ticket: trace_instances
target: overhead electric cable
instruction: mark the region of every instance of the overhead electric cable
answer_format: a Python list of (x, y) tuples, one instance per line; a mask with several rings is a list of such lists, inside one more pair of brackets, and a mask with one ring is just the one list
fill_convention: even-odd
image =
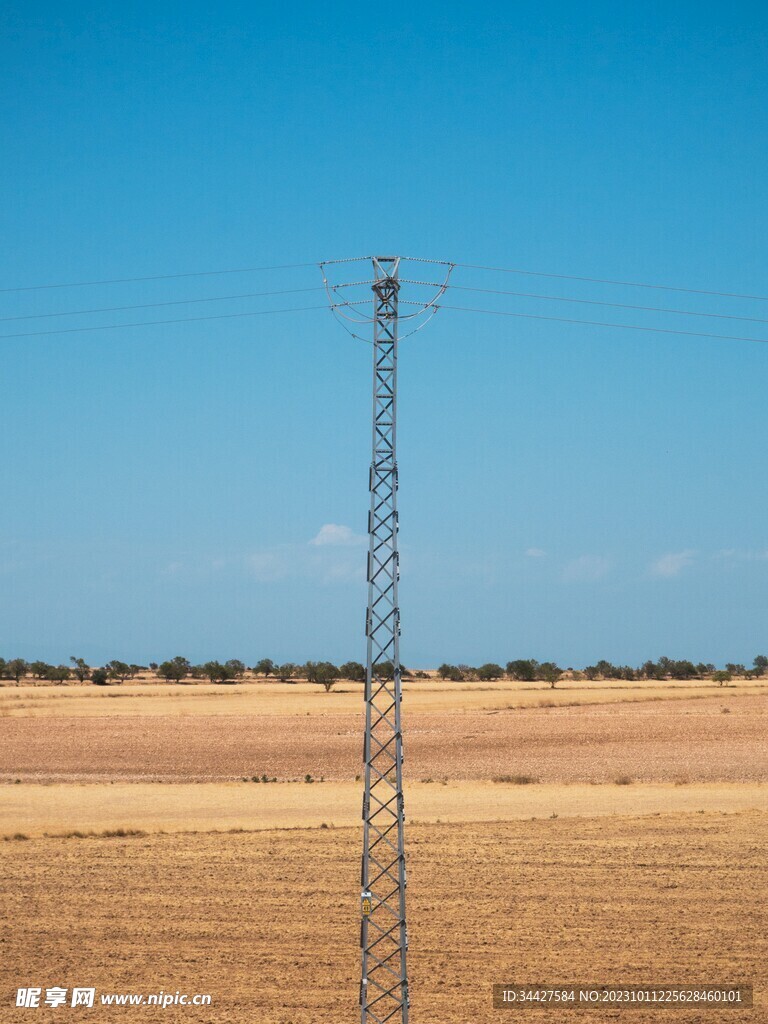
[[(653, 282), (646, 282), (536, 271), (526, 269), (462, 263), (452, 261), (427, 259), (419, 257), (402, 257), (403, 261), (432, 264), (471, 270), (477, 270), (615, 286), (640, 288), (759, 301), (768, 301), (768, 296), (708, 289), (684, 287)], [(287, 264), (211, 270), (155, 275), (147, 275), (119, 278), (50, 283), (0, 288), (0, 294), (29, 291), (135, 283), (286, 270), (360, 262), (371, 258), (366, 256), (349, 258)]]
[[(759, 343), (768, 343), (768, 338), (764, 339), (744, 336), (732, 336), (674, 329), (634, 325), (611, 322), (604, 322), (551, 316), (540, 314), (535, 314), (457, 306), (444, 304), (437, 304), (437, 308), (485, 314), (585, 325), (645, 332), (725, 340), (743, 341)], [(408, 300), (399, 300), (404, 303)]]
[(308, 307), (297, 307), (269, 310), (264, 310), (175, 319), (117, 324), (61, 329), (0, 335), (0, 339), (88, 332), (170, 324), (207, 321), (248, 317), (262, 315), (328, 309), (327, 303)]
[[(673, 308), (621, 303), (564, 296), (506, 290), (491, 289), (449, 284), (448, 289), (481, 293), (486, 294), (505, 295), (561, 302), (593, 305), (605, 307), (655, 312), (671, 313), (677, 315), (694, 316), (760, 323), (768, 323), (768, 319), (746, 316), (689, 310), (684, 310)], [(423, 282), (411, 282), (417, 284)]]
[(662, 284), (610, 279), (532, 271), (523, 269), (456, 263), (455, 268), (471, 269), (573, 281), (589, 283), (672, 291), (691, 294), (695, 294), (763, 301), (768, 301), (768, 296), (691, 288)]
[[(631, 304), (579, 298), (574, 296), (554, 295), (511, 290), (482, 288), (448, 283), (447, 290), (472, 292), (482, 294), (505, 295), (545, 301), (553, 301), (634, 310), (759, 323), (768, 323), (768, 318), (764, 318), (636, 304)], [(88, 315), (99, 313), (128, 311), (141, 309), (237, 300), (280, 295), (305, 293), (325, 290), (322, 286), (232, 294), (106, 307), (98, 307), (0, 317), (0, 323), (65, 316)], [(400, 283), (440, 289), (441, 285), (435, 282), (407, 279), (400, 279)], [(370, 286), (371, 281), (356, 281), (337, 286), (337, 288)]]
[(4, 322), (65, 316), (85, 315), (97, 313), (125, 311), (148, 308), (156, 308), (169, 306), (243, 299), (250, 298), (320, 291), (324, 291), (322, 285), (304, 288), (239, 294), (167, 301), (152, 303), (73, 310), (34, 314), (29, 314), (7, 317), (0, 317), (0, 322)]
[(0, 293), (96, 286), (153, 281), (248, 273), (315, 267), (316, 262), (294, 264), (205, 271), (114, 279), (96, 280), (0, 288)]

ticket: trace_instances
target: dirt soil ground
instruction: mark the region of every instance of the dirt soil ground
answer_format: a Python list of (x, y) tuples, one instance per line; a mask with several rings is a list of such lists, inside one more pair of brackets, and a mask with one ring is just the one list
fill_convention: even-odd
[[(323, 1024), (357, 1020), (359, 888), (362, 698), (359, 689), (327, 694), (309, 686), (259, 685), (231, 687), (1, 687), (0, 696), (0, 837), (0, 952), (0, 1024), (58, 1020), (203, 1022), (207, 1024)], [(410, 956), (413, 1024), (484, 1024), (506, 1018), (490, 1004), (493, 983), (755, 984), (755, 1010), (631, 1010), (631, 1024), (659, 1021), (768, 1024), (768, 784), (768, 695), (763, 686), (708, 687), (570, 684), (556, 693), (504, 684), (455, 688), (433, 681), (408, 689), (404, 702)], [(15, 1009), (15, 990), (25, 986), (95, 987), (99, 993), (210, 993), (211, 1007)], [(623, 1011), (561, 1010), (512, 1010), (510, 1020), (595, 1022), (622, 1019)], [(136, 835), (76, 837), (73, 833), (140, 829)], [(280, 784), (241, 781), (263, 773)], [(325, 783), (302, 783), (307, 772)], [(523, 786), (517, 775), (541, 780)]]
[[(229, 829), (318, 828), (325, 825), (348, 826), (359, 824), (363, 782), (284, 783), (267, 785), (239, 782), (172, 782), (159, 784), (152, 782), (25, 782), (1, 787), (0, 797), (0, 839), (22, 833), (31, 837), (68, 835), (76, 831), (99, 834), (119, 828), (146, 831), (220, 831)], [(410, 822), (510, 821), (516, 818), (658, 814), (701, 811), (768, 811), (768, 782), (692, 782), (682, 786), (671, 782), (640, 782), (629, 785), (544, 782), (540, 784), (453, 781), (443, 783), (411, 782), (406, 784), (406, 811)]]
[[(319, 828), (323, 825), (358, 826), (360, 821), (362, 784), (353, 782), (260, 784), (244, 783), (117, 783), (32, 783), (0, 787), (0, 839), (20, 833), (34, 837), (82, 832), (100, 833), (124, 829), (158, 832)], [(768, 814), (768, 783), (648, 783), (621, 785), (495, 783), (484, 781), (451, 781), (447, 783), (406, 783), (405, 805), (408, 821), (423, 823), (454, 822), (489, 822), (557, 816), (656, 815), (663, 813), (760, 810)]]
[[(230, 714), (253, 715), (297, 715), (356, 714), (364, 701), (362, 685), (343, 681), (327, 694), (322, 687), (303, 682), (283, 683), (274, 681), (246, 682), (235, 685), (213, 685), (202, 683), (167, 684), (154, 679), (104, 687), (85, 684), (54, 685), (27, 681), (21, 685), (0, 681), (0, 717), (159, 715)], [(757, 679), (738, 679), (721, 687), (708, 680), (675, 681), (561, 680), (554, 690), (540, 682), (524, 683), (509, 680), (456, 683), (434, 679), (403, 682), (404, 703), (410, 713), (452, 711), (457, 712), (599, 704), (720, 697), (734, 698), (745, 695), (768, 695), (768, 676)]]
[[(0, 958), (0, 1018), (4, 1022), (70, 1020), (168, 1022), (204, 1021), (208, 1024), (326, 1024), (357, 1019), (358, 828), (240, 834), (158, 835), (132, 838), (48, 839), (0, 843), (2, 954)], [(514, 982), (754, 983), (758, 994), (755, 1010), (629, 1011), (513, 1011), (507, 1019), (558, 1022), (618, 1020), (764, 1024), (768, 1017), (768, 903), (765, 899), (768, 839), (768, 816), (744, 811), (738, 814), (669, 814), (656, 818), (560, 819), (488, 824), (411, 826), (408, 833), (412, 1016), (420, 1024), (487, 1024), (507, 1018), (491, 1008), (491, 985)], [(212, 994), (211, 1008), (14, 1009), (13, 994), (22, 985), (96, 986), (97, 993), (175, 991)]]
[[(408, 778), (488, 779), (507, 774), (534, 775), (544, 782), (611, 782), (623, 775), (642, 781), (758, 781), (765, 778), (768, 755), (768, 695), (729, 695), (724, 691), (708, 698), (495, 710), (410, 713), (404, 700), (404, 727), (407, 731), (405, 772)], [(281, 779), (301, 779), (307, 774), (328, 779), (352, 779), (360, 772), (362, 714), (244, 715), (108, 715), (98, 716), (5, 717), (0, 723), (0, 779), (48, 781), (116, 780), (221, 781), (264, 774)], [(101, 701), (107, 707), (119, 702)]]

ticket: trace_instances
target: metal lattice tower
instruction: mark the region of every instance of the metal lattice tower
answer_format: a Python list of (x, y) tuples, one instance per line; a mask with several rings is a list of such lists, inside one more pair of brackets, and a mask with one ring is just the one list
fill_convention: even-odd
[[(401, 686), (399, 651), (400, 619), (398, 603), (398, 581), (399, 577), (396, 438), (399, 257), (374, 257), (374, 303), (373, 447), (369, 483), (371, 498), (369, 517), (366, 704), (366, 722), (364, 746), (365, 790), (363, 802), (364, 842), (361, 870), (361, 930), (362, 974), (360, 998), (362, 1024), (384, 1024), (387, 1020), (407, 1024), (409, 1009), (407, 970), (406, 875), (404, 844), (404, 807), (402, 781)], [(382, 670), (383, 663), (391, 663), (394, 672)]]
[[(405, 338), (421, 329), (437, 312), (454, 264), (408, 257), (408, 261), (444, 267), (443, 283), (403, 278), (402, 282), (430, 292), (425, 299), (403, 301), (412, 311), (399, 315), (400, 264), (405, 257), (372, 257), (374, 280), (343, 282), (329, 281), (328, 268), (339, 264), (357, 264), (359, 259), (325, 261), (319, 264), (329, 301), (329, 309), (353, 338), (370, 341), (347, 324), (373, 326), (373, 441), (369, 485), (371, 502), (369, 516), (367, 639), (366, 714), (364, 747), (365, 791), (363, 800), (364, 842), (361, 869), (361, 927), (362, 975), (359, 998), (362, 1024), (409, 1024), (409, 997), (407, 970), (406, 881), (402, 771), (400, 620), (398, 597), (399, 576), (396, 445), (397, 359), (400, 320), (410, 322)], [(356, 300), (356, 288), (371, 285), (374, 295), (372, 316), (360, 309), (368, 303)]]

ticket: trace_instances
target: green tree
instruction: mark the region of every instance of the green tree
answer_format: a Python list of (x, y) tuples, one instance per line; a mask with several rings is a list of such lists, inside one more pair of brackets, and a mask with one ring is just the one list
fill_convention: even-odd
[(366, 670), (365, 666), (358, 662), (348, 662), (341, 665), (339, 669), (340, 674), (340, 678), (356, 682), (365, 682), (366, 676)]
[(677, 660), (671, 662), (669, 666), (669, 673), (673, 679), (682, 680), (695, 678), (697, 674), (696, 668), (690, 660)]
[(68, 666), (60, 665), (58, 666), (49, 666), (46, 674), (46, 678), (52, 681), (60, 684), (68, 680), (72, 674)]
[(732, 677), (742, 677), (745, 673), (745, 666), (740, 663), (727, 663), (725, 667)]
[(641, 674), (647, 679), (652, 680), (663, 680), (665, 677), (665, 669), (658, 663), (649, 660), (645, 662), (640, 670)]
[(535, 659), (521, 659), (508, 662), (506, 666), (506, 670), (510, 677), (519, 681), (532, 681), (536, 679), (538, 663)]
[(276, 675), (277, 667), (271, 659), (262, 659), (254, 665), (252, 670), (254, 674), (267, 676)]
[(309, 682), (321, 684), (325, 687), (326, 692), (329, 692), (340, 676), (340, 671), (338, 667), (329, 662), (307, 662), (305, 668), (306, 677)]
[(241, 661), (237, 659), (230, 659), (225, 664), (228, 674), (227, 678), (234, 679), (236, 680), (242, 678), (246, 670), (246, 665)]
[(94, 668), (91, 674), (92, 684), (103, 686), (109, 684), (109, 675), (105, 667)]
[(438, 676), (443, 679), (454, 682), (459, 682), (463, 680), (463, 674), (458, 666), (445, 663), (438, 668)]
[(41, 680), (47, 677), (47, 673), (52, 666), (42, 661), (33, 661), (29, 667), (30, 671), (37, 679)]
[(373, 667), (374, 674), (384, 680), (394, 680), (394, 665), (392, 661), (385, 661), (375, 664)]
[(563, 672), (554, 662), (546, 662), (539, 665), (537, 673), (539, 679), (548, 683), (552, 689), (554, 689)]
[(18, 686), (20, 679), (26, 675), (29, 668), (28, 663), (23, 659), (17, 658), (11, 660), (6, 663), (5, 670), (8, 675), (15, 680)]
[(69, 659), (73, 664), (73, 668), (72, 670), (77, 679), (82, 683), (90, 677), (90, 668), (83, 658), (73, 656)]
[(106, 668), (109, 677), (113, 679), (118, 679), (122, 685), (125, 681), (125, 679), (129, 677), (131, 673), (131, 668), (128, 664), (117, 660), (114, 660), (107, 663)]
[(764, 675), (768, 666), (768, 658), (764, 655), (759, 655), (754, 658), (753, 663), (754, 667), (758, 672), (760, 676)]
[(598, 678), (609, 679), (620, 678), (619, 671), (614, 665), (605, 659), (600, 659), (595, 666)]
[(290, 680), (296, 676), (297, 672), (297, 666), (293, 663), (284, 663), (277, 668), (276, 671), (277, 676), (280, 681), (285, 682)]
[(190, 675), (191, 667), (190, 663), (185, 657), (177, 656), (169, 661), (166, 661), (160, 664), (157, 670), (158, 674), (169, 682), (179, 682)]
[(229, 677), (226, 665), (222, 664), (217, 661), (211, 661), (206, 663), (202, 666), (202, 670), (205, 676), (212, 683), (220, 683), (226, 681)]
[(730, 682), (732, 677), (730, 671), (717, 670), (712, 675), (712, 680), (718, 683), (719, 687), (720, 686), (727, 682)]
[(504, 671), (499, 664), (492, 663), (487, 663), (480, 666), (476, 671), (477, 678), (481, 681), (490, 681), (499, 679), (504, 676)]

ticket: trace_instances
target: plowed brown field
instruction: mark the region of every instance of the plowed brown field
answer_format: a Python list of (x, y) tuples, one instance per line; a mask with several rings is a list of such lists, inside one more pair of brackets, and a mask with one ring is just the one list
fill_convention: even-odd
[[(358, 1020), (360, 799), (361, 693), (263, 684), (244, 687), (1, 688), (0, 714), (0, 835), (29, 834), (0, 843), (0, 1024), (61, 1020), (203, 1022), (207, 1024), (325, 1024)], [(458, 688), (432, 681), (409, 690), (404, 701), (408, 825), (410, 966), (413, 1024), (484, 1024), (507, 1017), (490, 1006), (493, 983), (755, 984), (754, 1010), (630, 1010), (627, 1024), (661, 1021), (768, 1024), (768, 817), (765, 782), (768, 765), (768, 697), (762, 684), (715, 690), (710, 686), (572, 685), (554, 693), (505, 685)], [(15, 990), (27, 986), (95, 987), (98, 993), (207, 993), (211, 1007), (15, 1009)], [(510, 1021), (616, 1021), (624, 1010), (511, 1010)], [(131, 837), (52, 838), (43, 834), (118, 830), (144, 830)], [(241, 778), (265, 774), (282, 780), (276, 785), (245, 783)], [(309, 774), (325, 783), (289, 782)], [(541, 780), (524, 786), (516, 775)]]
[[(69, 1020), (169, 1022), (202, 1021), (212, 1024), (322, 1024), (357, 1020), (358, 829), (243, 834), (160, 835), (123, 839), (42, 839), (0, 844), (3, 934), (0, 980), (0, 1019), (5, 1022)], [(412, 826), (408, 831), (412, 1017), (421, 1024), (483, 1024), (501, 1020), (600, 1021), (620, 1019), (618, 1011), (514, 1011), (508, 1016), (491, 1008), (491, 985), (509, 982), (716, 983), (755, 982), (758, 1006), (750, 1011), (626, 1011), (632, 1024), (660, 1021), (763, 1024), (768, 1018), (768, 915), (764, 888), (768, 859), (768, 820), (764, 814), (665, 815), (657, 818), (567, 819), (471, 825)], [(214, 1002), (208, 1008), (13, 1009), (12, 996), (20, 984), (96, 986), (97, 992), (210, 992)]]
[[(715, 695), (707, 698), (487, 711), (409, 713), (404, 707), (404, 727), (407, 731), (406, 775), (410, 778), (486, 779), (505, 774), (529, 774), (550, 782), (607, 782), (624, 775), (643, 781), (758, 781), (765, 778), (768, 759), (768, 695)], [(0, 779), (68, 781), (105, 780), (225, 781), (262, 773), (282, 779), (303, 778), (307, 773), (336, 780), (351, 779), (360, 772), (362, 715), (259, 715), (217, 714), (79, 717), (63, 715), (38, 718), (8, 717), (0, 721)]]

